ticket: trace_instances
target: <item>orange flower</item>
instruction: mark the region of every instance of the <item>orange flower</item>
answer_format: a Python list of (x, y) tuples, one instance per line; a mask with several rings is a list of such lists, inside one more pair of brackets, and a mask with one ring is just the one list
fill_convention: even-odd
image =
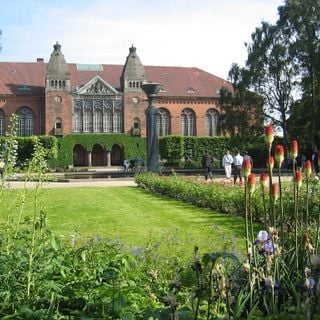
[(272, 143), (274, 139), (274, 133), (272, 125), (269, 125), (265, 127), (265, 141), (270, 151)]
[(247, 160), (244, 160), (242, 169), (243, 173), (243, 175), (247, 180), (248, 176), (252, 173), (251, 172), (252, 167), (250, 159), (245, 159)]
[(272, 171), (274, 166), (274, 158), (273, 156), (269, 156), (267, 160), (267, 168), (271, 170), (269, 171)]
[(295, 178), (294, 180), (297, 186), (297, 187), (301, 187), (303, 178), (302, 173), (300, 170), (297, 170), (295, 173)]
[(271, 194), (272, 198), (273, 196), (274, 201), (276, 201), (279, 197), (279, 185), (277, 183), (273, 183), (272, 185)]
[(309, 179), (311, 177), (312, 171), (312, 164), (310, 160), (306, 160), (304, 167), (304, 173), (307, 179)]
[(275, 151), (275, 159), (278, 166), (280, 168), (284, 159), (284, 149), (282, 145), (277, 145)]
[(298, 144), (296, 140), (292, 140), (291, 142), (290, 155), (292, 159), (293, 160), (297, 158), (298, 154)]
[(268, 182), (268, 175), (265, 173), (261, 173), (260, 178), (260, 183), (263, 190), (266, 188), (267, 188)]
[(248, 179), (247, 184), (249, 188), (249, 192), (252, 194), (254, 192), (256, 183), (256, 179), (255, 174), (251, 173), (248, 177)]

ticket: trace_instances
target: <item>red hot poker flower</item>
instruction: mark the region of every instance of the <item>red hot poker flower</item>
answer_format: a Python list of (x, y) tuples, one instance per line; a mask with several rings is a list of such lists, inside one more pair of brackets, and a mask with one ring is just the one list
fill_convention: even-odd
[(260, 183), (263, 190), (266, 188), (267, 188), (268, 184), (268, 175), (265, 173), (261, 173), (260, 178)]
[(306, 160), (304, 167), (304, 173), (307, 179), (309, 179), (311, 177), (312, 171), (312, 164), (310, 160)]
[(249, 192), (252, 194), (254, 192), (256, 183), (256, 179), (255, 174), (251, 173), (248, 177), (248, 179), (247, 184), (249, 188)]
[(295, 178), (294, 180), (297, 186), (297, 187), (301, 187), (303, 178), (302, 173), (300, 170), (297, 170), (295, 173)]
[(282, 145), (277, 145), (275, 151), (275, 159), (278, 166), (280, 168), (284, 159), (284, 149)]
[(298, 154), (298, 144), (296, 140), (292, 140), (291, 142), (290, 155), (292, 159), (293, 160), (297, 158)]
[(272, 172), (274, 165), (274, 158), (273, 156), (269, 156), (267, 160), (267, 164), (268, 170), (269, 168)]
[(248, 177), (251, 173), (252, 166), (251, 163), (250, 159), (245, 159), (247, 160), (244, 160), (242, 169), (243, 173), (243, 175), (245, 178), (249, 178)]
[(279, 198), (279, 185), (277, 183), (273, 183), (272, 186), (271, 193), (271, 195), (275, 201), (276, 200)]
[(271, 146), (274, 139), (274, 133), (272, 125), (269, 125), (265, 127), (265, 141), (268, 146), (269, 149), (271, 149)]

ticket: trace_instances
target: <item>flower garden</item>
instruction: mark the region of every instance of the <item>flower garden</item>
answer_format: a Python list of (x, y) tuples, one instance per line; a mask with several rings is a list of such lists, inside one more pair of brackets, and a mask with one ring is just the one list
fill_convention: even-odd
[[(284, 157), (283, 146), (273, 146), (273, 128), (267, 125), (265, 132), (266, 152), (266, 173), (262, 173), (259, 179), (253, 174), (250, 162), (245, 162), (243, 172), (245, 179), (244, 188), (213, 182), (205, 183), (193, 177), (186, 178), (175, 175), (167, 177), (148, 172), (136, 175), (137, 186), (148, 192), (157, 193), (225, 214), (242, 216), (243, 222), (243, 253), (223, 251), (202, 252), (201, 248), (195, 246), (192, 261), (183, 261), (176, 257), (166, 259), (158, 255), (156, 247), (152, 245), (129, 252), (123, 250), (117, 241), (104, 242), (95, 240), (79, 243), (64, 243), (46, 225), (45, 203), (41, 203), (41, 185), (45, 178), (45, 149), (35, 140), (34, 156), (29, 163), (26, 180), (30, 173), (37, 174), (39, 182), (34, 193), (32, 216), (26, 217), (24, 213), (27, 191), (21, 197), (13, 215), (8, 215), (6, 223), (2, 225), (0, 236), (0, 315), (2, 319), (180, 319), (320, 319), (319, 301), (320, 281), (320, 258), (319, 254), (320, 218), (319, 180), (312, 172), (311, 163), (307, 160), (304, 168), (292, 168), (292, 182), (284, 181), (281, 175), (281, 165)], [(13, 135), (6, 148), (6, 170), (1, 182), (0, 196), (1, 206), (7, 205), (3, 201), (10, 191), (5, 182), (14, 172), (16, 145)], [(298, 153), (298, 141), (291, 141), (290, 158), (295, 159)]]

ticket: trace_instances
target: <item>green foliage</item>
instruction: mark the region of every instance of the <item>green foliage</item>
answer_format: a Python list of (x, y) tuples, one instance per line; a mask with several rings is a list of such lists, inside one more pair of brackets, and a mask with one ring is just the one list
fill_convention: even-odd
[(166, 166), (173, 166), (189, 168), (201, 167), (201, 162), (203, 154), (207, 151), (214, 156), (217, 160), (215, 167), (220, 167), (220, 160), (225, 152), (225, 150), (229, 148), (229, 139), (225, 137), (204, 137), (182, 136), (164, 136), (159, 139), (159, 148), (160, 158), (166, 160)]
[[(31, 159), (32, 159), (35, 146), (35, 136), (28, 137), (14, 137), (17, 144), (16, 165), (22, 167), (26, 166)], [(53, 159), (57, 158), (58, 148), (58, 141), (56, 137), (50, 136), (37, 136), (37, 140), (45, 149), (45, 154), (46, 152), (45, 159)], [(0, 150), (4, 151), (4, 150), (8, 148), (8, 137), (0, 137)]]
[(146, 159), (146, 140), (145, 138), (129, 136), (124, 134), (71, 134), (59, 139), (58, 142), (59, 146), (57, 159), (51, 159), (49, 162), (50, 166), (64, 167), (68, 167), (69, 165), (73, 165), (73, 149), (76, 144), (79, 144), (85, 147), (87, 151), (91, 151), (95, 144), (99, 144), (103, 146), (107, 151), (111, 151), (114, 144), (118, 144), (118, 145), (123, 147), (124, 155), (125, 158), (131, 159), (135, 157), (139, 157), (141, 159)]

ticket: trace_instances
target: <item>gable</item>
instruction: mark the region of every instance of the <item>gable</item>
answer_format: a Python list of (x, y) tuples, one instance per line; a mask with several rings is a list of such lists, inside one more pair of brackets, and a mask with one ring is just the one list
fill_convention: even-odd
[(78, 94), (84, 94), (89, 95), (87, 94), (94, 95), (107, 95), (111, 96), (118, 95), (118, 91), (105, 81), (99, 76), (96, 76), (86, 84), (77, 91)]

